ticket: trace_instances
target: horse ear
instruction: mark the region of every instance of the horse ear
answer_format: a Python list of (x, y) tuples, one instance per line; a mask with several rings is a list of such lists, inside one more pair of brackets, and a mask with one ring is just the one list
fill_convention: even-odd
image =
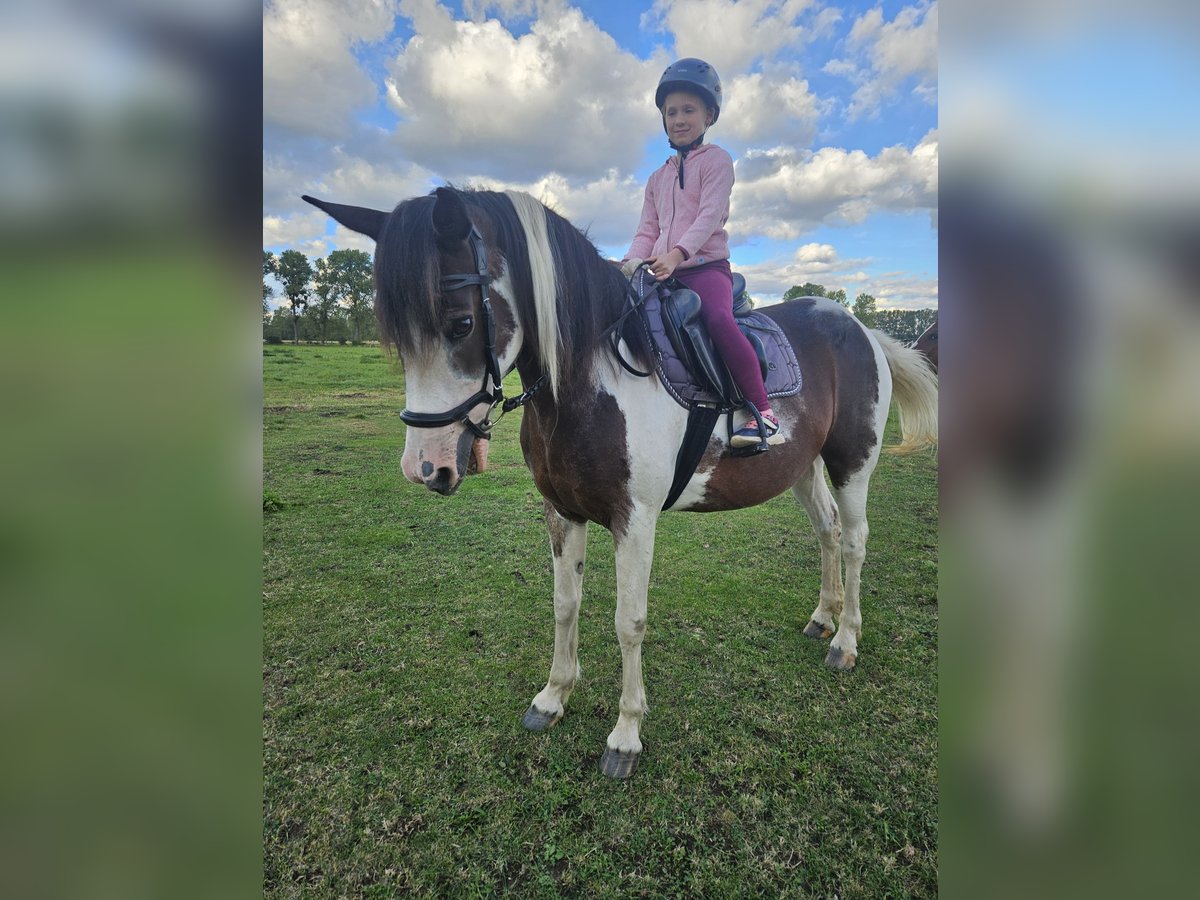
[(348, 229), (367, 236), (377, 241), (387, 217), (388, 213), (382, 211), (361, 207), (338, 204), (320, 200), (307, 195), (302, 195), (301, 199), (322, 210)]
[(438, 244), (444, 249), (452, 249), (466, 240), (472, 226), (465, 204), (459, 194), (451, 188), (439, 187), (436, 191), (436, 202), (432, 214), (434, 229)]

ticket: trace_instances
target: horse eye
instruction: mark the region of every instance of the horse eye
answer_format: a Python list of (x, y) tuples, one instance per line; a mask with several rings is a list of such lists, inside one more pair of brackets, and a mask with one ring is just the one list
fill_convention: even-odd
[(450, 339), (462, 339), (469, 335), (473, 329), (473, 317), (466, 316), (452, 321), (449, 333)]

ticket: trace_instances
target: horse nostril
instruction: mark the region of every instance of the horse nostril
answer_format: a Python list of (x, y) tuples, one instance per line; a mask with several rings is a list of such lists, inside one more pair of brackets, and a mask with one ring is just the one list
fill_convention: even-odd
[(434, 467), (432, 463), (428, 461), (424, 461), (421, 466), (421, 473), (424, 478), (429, 478), (433, 473)]
[(453, 470), (448, 467), (442, 467), (437, 469), (435, 477), (426, 479), (426, 486), (431, 490), (444, 495), (451, 494), (456, 486), (456, 476)]

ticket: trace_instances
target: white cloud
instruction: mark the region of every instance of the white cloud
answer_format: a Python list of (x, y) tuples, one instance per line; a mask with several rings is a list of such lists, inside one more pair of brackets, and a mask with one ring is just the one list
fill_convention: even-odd
[(902, 272), (867, 273), (872, 259), (842, 259), (831, 244), (811, 243), (800, 246), (790, 258), (770, 260), (750, 265), (734, 265), (734, 269), (746, 276), (749, 293), (762, 305), (778, 302), (790, 287), (807, 283), (821, 284), (831, 291), (843, 289), (851, 303), (862, 292), (876, 297), (878, 308), (936, 308), (938, 288), (936, 279), (923, 278)]
[(588, 235), (597, 246), (614, 253), (623, 251), (633, 239), (642, 205), (645, 184), (630, 175), (624, 175), (611, 168), (602, 178), (577, 184), (555, 172), (529, 182), (506, 181), (491, 179), (473, 179), (472, 186), (480, 189), (524, 191), (546, 204)]
[(375, 242), (366, 236), (357, 234), (337, 224), (334, 234), (330, 237), (324, 236), (330, 219), (324, 212), (314, 209), (311, 213), (303, 212), (288, 216), (263, 216), (263, 248), (277, 247), (298, 250), (313, 260), (323, 257), (335, 249), (361, 249), (374, 256)]
[(301, 249), (301, 245), (308, 245), (321, 238), (324, 234), (328, 220), (326, 214), (314, 208), (311, 212), (303, 212), (286, 217), (273, 215), (263, 216), (263, 247), (282, 246), (288, 248)]
[(379, 91), (350, 51), (354, 43), (382, 41), (391, 31), (395, 17), (395, 0), (275, 0), (265, 8), (263, 18), (263, 87), (264, 121), (298, 132), (336, 138), (343, 133), (356, 109), (375, 104)]
[(749, 143), (777, 145), (809, 146), (816, 133), (816, 125), (826, 106), (809, 89), (808, 82), (794, 77), (772, 77), (758, 73), (735, 77), (725, 86), (725, 106), (714, 133), (714, 139), (720, 141), (719, 132), (727, 133), (739, 140)]
[(333, 155), (333, 168), (327, 175), (310, 183), (312, 187), (305, 191), (334, 202), (390, 210), (403, 200), (429, 193), (440, 181), (436, 180), (429, 171), (415, 164), (402, 162), (392, 165), (374, 164), (362, 158), (350, 155), (338, 148)]
[[(778, 52), (804, 42), (812, 35), (800, 23), (801, 17), (814, 7), (814, 0), (658, 0), (642, 20), (644, 28), (655, 26), (674, 35), (676, 54), (681, 57), (697, 57), (707, 60), (725, 78), (746, 71), (758, 60), (770, 59)], [(817, 29), (823, 31), (833, 24), (828, 14), (817, 17)]]
[[(348, 152), (340, 146), (335, 146), (312, 156), (270, 154), (264, 158), (263, 171), (264, 210), (277, 216), (310, 209), (299, 197), (307, 193), (330, 201), (389, 210), (402, 200), (428, 192), (438, 183), (430, 172), (400, 158), (375, 161)], [(363, 142), (356, 142), (356, 150), (370, 150)]]
[(375, 241), (368, 237), (349, 230), (337, 224), (333, 237), (323, 240), (324, 250), (315, 255), (323, 256), (335, 249), (355, 249), (363, 251), (374, 257), (375, 251)]
[[(528, 190), (587, 232), (604, 253), (621, 253), (629, 244), (641, 206), (644, 181), (632, 175), (644, 162), (647, 142), (662, 135), (652, 102), (655, 84), (673, 54), (708, 58), (724, 76), (727, 102), (712, 138), (740, 156), (729, 228), (736, 244), (767, 237), (791, 242), (819, 226), (864, 222), (875, 210), (936, 214), (938, 140), (933, 130), (915, 147), (894, 146), (875, 155), (835, 148), (807, 151), (834, 101), (817, 97), (803, 75), (825, 63), (825, 73), (852, 79), (856, 115), (903, 88), (936, 97), (937, 4), (909, 6), (888, 23), (878, 10), (859, 17), (837, 60), (789, 60), (816, 35), (830, 36), (843, 13), (810, 0), (659, 0), (642, 21), (674, 37), (645, 60), (623, 48), (566, 0), (464, 0), (462, 20), (436, 0), (274, 0), (264, 11), (264, 120), (270, 140), (264, 162), (264, 246), (288, 246), (317, 258), (340, 246), (374, 251), (372, 241), (339, 228), (328, 239), (329, 218), (299, 201), (299, 194), (384, 209), (448, 181), (467, 187)], [(937, 283), (905, 274), (869, 275), (871, 260), (842, 260), (830, 244), (809, 243), (784, 260), (747, 267), (755, 297), (763, 298), (809, 280), (854, 294), (867, 289), (882, 306), (929, 304)], [(386, 79), (372, 79), (361, 62), (363, 46), (388, 41), (398, 9), (414, 33), (385, 63)], [(363, 124), (362, 112), (387, 108), (400, 120), (394, 127)]]
[(824, 73), (836, 76), (851, 78), (856, 75), (858, 71), (857, 67), (852, 61), (844, 60), (831, 60), (825, 64), (822, 69)]
[(844, 18), (841, 11), (833, 7), (828, 7), (819, 10), (811, 26), (811, 33), (814, 38), (823, 38), (830, 37), (834, 31), (834, 26)]
[(750, 295), (758, 299), (778, 300), (790, 287), (810, 282), (823, 285), (831, 290), (843, 288), (852, 299), (858, 292), (855, 287), (868, 277), (860, 269), (870, 261), (862, 259), (841, 259), (832, 244), (810, 243), (799, 247), (790, 258), (747, 265), (734, 264), (734, 269), (746, 277)]
[(905, 83), (916, 80), (911, 92), (930, 104), (937, 102), (938, 46), (938, 3), (904, 7), (891, 22), (884, 21), (881, 9), (877, 7), (859, 17), (850, 30), (845, 44), (860, 62), (849, 59), (832, 60), (823, 67), (825, 72), (850, 78), (858, 86), (847, 109), (850, 119), (877, 114), (883, 102), (896, 94)]
[(878, 309), (903, 309), (938, 308), (938, 282), (936, 278), (924, 278), (908, 273), (899, 273), (887, 273), (871, 280), (866, 291), (876, 298)]
[(873, 158), (862, 152), (829, 147), (812, 152), (785, 147), (747, 153), (737, 164), (729, 228), (732, 236), (764, 234), (774, 238), (791, 240), (821, 225), (843, 225), (863, 222), (873, 210), (933, 212), (937, 202), (938, 132), (930, 131), (912, 151), (898, 145), (883, 150)]
[(400, 9), (412, 19), (416, 34), (390, 66), (388, 102), (402, 119), (394, 134), (408, 157), (451, 180), (483, 176), (527, 181), (551, 172), (588, 178), (613, 166), (627, 172), (636, 166), (642, 154), (641, 122), (653, 122), (652, 91), (664, 61), (644, 62), (619, 48), (613, 39), (575, 9), (548, 3), (527, 34), (516, 37), (495, 19), (484, 22), (454, 21), (449, 12), (432, 0), (405, 0)]
[(325, 232), (330, 219), (326, 214), (311, 207), (300, 199), (301, 194), (307, 193), (332, 202), (389, 210), (400, 202), (429, 192), (437, 184), (428, 171), (412, 164), (377, 165), (335, 147), (323, 174), (307, 176), (280, 159), (268, 157), (264, 165), (264, 195), (273, 197), (270, 214), (263, 218), (263, 247), (287, 245), (314, 257), (324, 256), (332, 249), (360, 249), (374, 254), (374, 240), (339, 226), (332, 237), (326, 238)]
[(830, 244), (809, 243), (802, 246), (795, 252), (795, 257), (798, 262), (813, 265), (819, 264), (824, 265), (830, 264), (836, 257), (836, 249)]
[(517, 18), (532, 16), (539, 5), (544, 5), (544, 0), (540, 3), (536, 0), (464, 0), (463, 7), (464, 13), (474, 21), (482, 21), (491, 12), (496, 12), (502, 20), (506, 21)]

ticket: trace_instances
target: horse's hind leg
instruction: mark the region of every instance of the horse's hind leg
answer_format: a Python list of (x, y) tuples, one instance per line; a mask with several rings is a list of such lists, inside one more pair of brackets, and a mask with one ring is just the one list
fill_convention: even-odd
[(834, 617), (842, 613), (844, 591), (842, 577), (841, 525), (837, 506), (825, 482), (823, 460), (818, 456), (806, 472), (793, 487), (793, 494), (805, 510), (819, 538), (821, 547), (821, 585), (819, 602), (804, 630), (804, 634), (812, 638), (823, 639), (832, 636), (835, 630)]
[(546, 501), (545, 512), (553, 556), (555, 633), (554, 653), (548, 684), (533, 700), (523, 719), (524, 726), (531, 731), (543, 731), (555, 725), (563, 715), (566, 703), (580, 673), (577, 657), (578, 629), (578, 612), (581, 601), (587, 530), (586, 522), (574, 522), (562, 516)]
[(857, 661), (857, 640), (861, 637), (860, 576), (866, 553), (866, 543), (869, 531), (866, 515), (866, 505), (869, 480), (873, 466), (873, 462), (850, 477), (845, 485), (833, 489), (842, 522), (841, 547), (845, 568), (845, 585), (843, 609), (839, 618), (839, 627), (825, 659), (826, 664), (838, 670), (850, 671)]

